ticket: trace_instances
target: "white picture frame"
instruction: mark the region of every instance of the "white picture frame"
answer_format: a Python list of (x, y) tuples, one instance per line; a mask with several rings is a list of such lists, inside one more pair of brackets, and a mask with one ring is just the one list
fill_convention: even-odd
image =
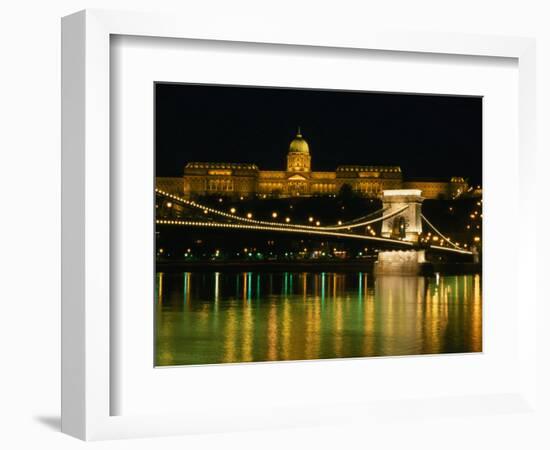
[[(533, 39), (430, 33), (425, 34), (378, 30), (339, 30), (338, 35), (297, 27), (282, 31), (268, 24), (256, 23), (247, 28), (235, 28), (223, 22), (212, 24), (195, 23), (191, 17), (176, 17), (167, 15), (88, 10), (65, 17), (62, 23), (62, 107), (62, 172), (62, 431), (85, 440), (165, 435), (226, 430), (238, 430), (324, 422), (313, 404), (299, 410), (281, 408), (279, 412), (251, 414), (256, 418), (244, 424), (200, 414), (193, 417), (170, 414), (111, 415), (113, 390), (119, 388), (111, 380), (112, 353), (110, 336), (114, 333), (110, 307), (111, 214), (110, 207), (112, 174), (110, 168), (110, 40), (112, 35), (194, 39), (248, 43), (280, 44), (339, 49), (362, 49), (384, 51), (512, 58), (518, 61), (519, 83), (519, 185), (517, 195), (524, 199), (518, 206), (526, 227), (535, 230), (534, 181), (531, 176), (535, 165), (535, 43)], [(504, 403), (517, 413), (537, 409), (536, 364), (537, 353), (527, 349), (536, 348), (536, 295), (533, 289), (519, 306), (517, 327), (521, 366), (516, 390), (485, 398), (481, 410), (488, 414), (497, 411)], [(465, 415), (479, 413), (480, 395), (458, 400), (449, 398), (436, 400), (442, 414), (451, 410)], [(335, 407), (327, 418), (368, 417), (376, 416), (374, 405), (344, 403)], [(534, 233), (525, 237), (518, 251), (518, 259), (532, 261), (529, 272), (535, 272), (536, 239)], [(527, 281), (529, 274), (520, 264), (517, 277)], [(427, 398), (410, 407), (422, 408), (435, 400)], [(376, 408), (391, 415), (391, 407), (378, 402)], [(230, 409), (228, 405), (220, 405), (220, 410)], [(304, 420), (304, 412), (312, 413)]]

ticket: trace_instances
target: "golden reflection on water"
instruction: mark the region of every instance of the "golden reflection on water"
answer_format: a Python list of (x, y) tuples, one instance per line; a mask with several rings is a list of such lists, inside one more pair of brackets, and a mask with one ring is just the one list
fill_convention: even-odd
[(163, 273), (159, 273), (158, 275), (157, 273), (156, 287), (157, 285), (157, 295), (158, 303), (161, 304), (162, 304), (163, 291), (163, 278), (164, 274)]
[(402, 355), (456, 352), (479, 352), (482, 348), (482, 299), (480, 275), (442, 276), (429, 278), (419, 277), (373, 276), (366, 273), (285, 273), (263, 274), (249, 272), (241, 273), (187, 273), (180, 274), (156, 274), (156, 365), (202, 364), (231, 362), (291, 360), (348, 357)]
[(269, 309), (267, 326), (268, 342), (267, 359), (273, 361), (278, 359), (278, 340), (279, 336), (278, 331), (277, 307), (275, 303), (270, 303)]
[(224, 353), (222, 361), (225, 362), (237, 362), (237, 349), (235, 340), (237, 329), (237, 322), (236, 311), (232, 310), (228, 310), (225, 330)]

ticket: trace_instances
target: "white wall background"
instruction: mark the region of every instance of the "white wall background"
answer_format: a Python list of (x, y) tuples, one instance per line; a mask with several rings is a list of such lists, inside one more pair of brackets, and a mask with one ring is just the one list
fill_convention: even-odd
[[(451, 1), (435, 0), (289, 1), (203, 0), (199, 2), (159, 0), (50, 0), (8, 0), (0, 8), (0, 173), (2, 214), (0, 228), (1, 275), (0, 308), (1, 369), (0, 374), (0, 447), (8, 449), (29, 448), (82, 448), (85, 444), (59, 433), (60, 254), (60, 17), (84, 8), (125, 9), (147, 11), (180, 11), (206, 21), (213, 15), (220, 15), (233, 22), (238, 17), (266, 17), (283, 27), (301, 27), (313, 23), (330, 28), (337, 22), (360, 28), (387, 22), (390, 28), (433, 31), (465, 31), (473, 33), (530, 36), (538, 38), (538, 80), (539, 204), (548, 206), (546, 181), (550, 167), (550, 14), (545, 0), (469, 0)], [(156, 445), (171, 448), (263, 448), (338, 448), (347, 447), (449, 449), (476, 448), (548, 448), (546, 424), (525, 416), (504, 415), (492, 417), (441, 419), (421, 422), (414, 419), (373, 429), (368, 424), (361, 430), (342, 427), (221, 435), (94, 443), (94, 448), (149, 448)], [(538, 268), (541, 279), (549, 273), (541, 256)], [(540, 358), (544, 373), (549, 374), (548, 358)], [(541, 247), (549, 248), (541, 229), (539, 239)], [(549, 332), (542, 328), (540, 334), (550, 346)], [(550, 308), (543, 303), (539, 314), (543, 319)], [(540, 215), (540, 224), (548, 223), (548, 211)], [(548, 347), (539, 349), (541, 355), (550, 355)]]

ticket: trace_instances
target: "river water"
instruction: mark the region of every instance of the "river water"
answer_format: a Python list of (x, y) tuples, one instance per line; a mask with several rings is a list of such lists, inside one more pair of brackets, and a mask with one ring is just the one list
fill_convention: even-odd
[(155, 312), (156, 329), (155, 364), (159, 366), (259, 361), (299, 360), (333, 358), (475, 352), (482, 351), (482, 304), (480, 275), (417, 277), (380, 276), (375, 278), (369, 273), (326, 273), (184, 272), (184, 273), (156, 273)]

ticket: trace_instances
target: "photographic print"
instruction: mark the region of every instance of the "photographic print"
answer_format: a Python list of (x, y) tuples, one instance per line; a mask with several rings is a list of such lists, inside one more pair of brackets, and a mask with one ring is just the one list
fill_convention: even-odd
[(155, 83), (155, 366), (166, 366), (482, 352), (482, 97), (169, 83)]

